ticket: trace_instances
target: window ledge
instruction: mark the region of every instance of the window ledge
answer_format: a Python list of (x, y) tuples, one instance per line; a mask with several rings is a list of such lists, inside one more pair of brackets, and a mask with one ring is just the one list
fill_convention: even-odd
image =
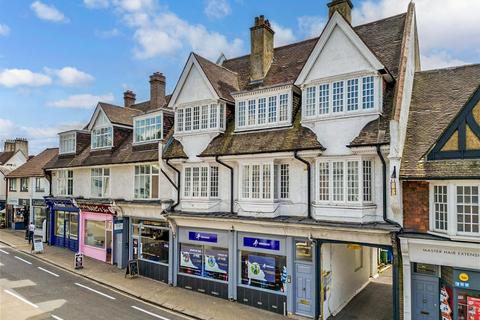
[(214, 134), (223, 133), (226, 131), (223, 129), (200, 129), (200, 130), (185, 132), (184, 131), (180, 132), (175, 132), (174, 137), (177, 138), (185, 137), (189, 136), (193, 136), (203, 134)]
[(360, 210), (369, 209), (373, 209), (377, 208), (377, 205), (372, 203), (366, 204), (353, 204), (337, 203), (339, 204), (333, 203), (328, 203), (314, 202), (312, 207), (321, 208), (332, 208), (345, 209)]
[(304, 117), (301, 118), (302, 123), (307, 123), (321, 121), (332, 120), (350, 118), (367, 115), (379, 115), (382, 113), (377, 109), (372, 109), (374, 110), (364, 111), (352, 111), (345, 113), (339, 113), (322, 115), (318, 116)]
[(447, 238), (454, 241), (464, 241), (480, 243), (480, 239), (479, 235), (474, 235), (472, 234), (471, 236), (461, 235), (450, 235), (446, 233), (442, 233), (437, 231), (428, 231), (428, 235), (429, 234), (442, 237)]

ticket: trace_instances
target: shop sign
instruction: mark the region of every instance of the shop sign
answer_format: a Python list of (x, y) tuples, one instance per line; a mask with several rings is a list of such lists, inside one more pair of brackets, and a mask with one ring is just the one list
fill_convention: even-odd
[(20, 199), (18, 200), (19, 204), (19, 205), (28, 206), (30, 205), (30, 200), (28, 199)]
[(52, 209), (59, 210), (68, 208), (72, 208), (76, 209), (76, 208), (72, 200), (70, 199), (61, 199), (49, 198), (45, 198), (45, 202), (50, 206), (54, 208)]
[(7, 204), (17, 206), (19, 205), (19, 200), (14, 198), (8, 198), (7, 203)]
[(83, 211), (88, 212), (94, 213), (109, 214), (116, 215), (117, 213), (115, 209), (110, 205), (100, 204), (77, 203), (79, 208)]
[(42, 199), (32, 199), (32, 206), (45, 206), (45, 201)]
[(248, 247), (263, 249), (279, 251), (280, 249), (280, 241), (278, 240), (249, 237), (244, 237), (243, 240), (243, 246)]
[(475, 290), (480, 290), (480, 272), (461, 270), (454, 269), (453, 274), (455, 287), (460, 288)]
[(115, 233), (122, 233), (123, 231), (123, 220), (116, 220), (114, 223), (113, 228)]
[(76, 269), (82, 269), (83, 267), (83, 258), (84, 258), (82, 253), (77, 253), (75, 254), (74, 267)]
[(189, 240), (194, 241), (200, 241), (213, 243), (217, 243), (217, 234), (211, 233), (196, 232), (190, 231), (189, 234)]
[(36, 253), (42, 253), (44, 251), (43, 242), (42, 238), (34, 238), (33, 241), (33, 252)]

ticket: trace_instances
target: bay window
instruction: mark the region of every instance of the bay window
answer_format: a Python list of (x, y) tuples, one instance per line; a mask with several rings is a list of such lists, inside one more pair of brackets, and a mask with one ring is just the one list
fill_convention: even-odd
[(159, 196), (159, 170), (158, 165), (139, 165), (135, 166), (134, 173), (134, 198), (139, 199), (157, 199)]
[(176, 134), (184, 134), (205, 131), (213, 129), (216, 130), (225, 130), (225, 105), (222, 103), (208, 103), (202, 105), (182, 107), (178, 107), (175, 112)]
[(59, 152), (61, 154), (74, 153), (76, 148), (76, 134), (74, 133), (66, 133), (60, 135)]
[(480, 210), (479, 197), (480, 183), (462, 182), (443, 182), (441, 183), (432, 183), (430, 190), (431, 195), (430, 199), (430, 229), (434, 231), (456, 236), (480, 236)]
[(146, 117), (142, 117), (134, 120), (134, 142), (139, 143), (153, 141), (162, 139), (162, 114), (160, 113), (155, 115), (149, 115)]
[(288, 125), (291, 120), (291, 93), (279, 93), (269, 96), (264, 96), (252, 98), (246, 98), (238, 97), (236, 104), (236, 129), (243, 130), (260, 127), (260, 128), (276, 126)]
[(342, 204), (359, 204), (372, 202), (373, 186), (372, 187), (373, 175), (373, 161), (369, 159), (333, 159), (331, 160), (318, 160), (316, 166), (316, 199), (319, 203)]
[(246, 164), (241, 166), (241, 198), (245, 200), (262, 200), (285, 199), (289, 199), (289, 164), (274, 164), (272, 161), (267, 163), (256, 163)]
[(91, 197), (103, 198), (109, 196), (110, 192), (110, 168), (91, 168)]
[(92, 149), (96, 149), (112, 147), (113, 141), (113, 129), (110, 125), (110, 127), (106, 127), (98, 128), (92, 130), (91, 139), (91, 147)]
[(213, 166), (204, 165), (200, 166), (190, 166), (184, 167), (184, 198), (215, 198), (219, 196), (219, 187), (218, 166)]
[(335, 81), (307, 86), (303, 91), (303, 97), (304, 105), (303, 116), (307, 119), (327, 115), (347, 114), (351, 112), (366, 112), (379, 109), (381, 78), (374, 76), (364, 76), (348, 79)]
[(71, 170), (60, 170), (59, 172), (58, 170), (57, 187), (57, 193), (60, 195), (65, 196), (69, 196), (73, 195), (73, 171)]

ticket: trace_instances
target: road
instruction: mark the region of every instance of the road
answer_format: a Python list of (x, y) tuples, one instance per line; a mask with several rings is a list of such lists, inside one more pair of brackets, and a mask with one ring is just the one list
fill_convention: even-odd
[(107, 287), (100, 285), (83, 277), (56, 267), (14, 249), (0, 244), (0, 320), (41, 319), (69, 320), (82, 319), (146, 319), (179, 320), (193, 319), (177, 313), (148, 304)]

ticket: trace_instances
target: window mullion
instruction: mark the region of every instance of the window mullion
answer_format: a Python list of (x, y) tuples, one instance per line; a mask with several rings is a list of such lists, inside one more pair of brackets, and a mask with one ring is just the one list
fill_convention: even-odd
[(447, 198), (448, 202), (447, 206), (448, 210), (447, 218), (448, 216), (447, 223), (447, 231), (449, 235), (456, 235), (458, 229), (457, 224), (456, 203), (456, 188), (454, 184), (448, 184), (447, 187)]
[(358, 199), (360, 204), (362, 205), (364, 204), (363, 185), (364, 187), (363, 163), (363, 159), (362, 157), (359, 161), (358, 168), (358, 194), (359, 198)]

